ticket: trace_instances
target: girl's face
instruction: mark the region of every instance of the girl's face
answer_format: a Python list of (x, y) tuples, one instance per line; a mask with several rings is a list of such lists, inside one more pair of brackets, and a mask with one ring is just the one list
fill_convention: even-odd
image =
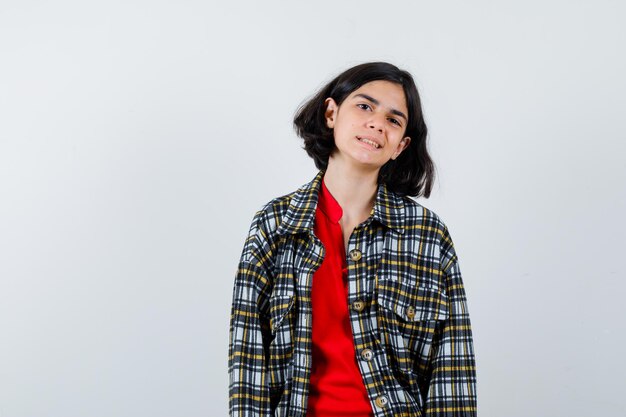
[(411, 139), (404, 136), (407, 124), (408, 113), (404, 91), (401, 85), (383, 80), (377, 80), (365, 84), (351, 93), (338, 108), (335, 101), (330, 97), (325, 100), (326, 110), (325, 114), (327, 126), (333, 129), (335, 142), (337, 149), (331, 157), (349, 158), (352, 162), (378, 169), (391, 159), (395, 159), (408, 145)]

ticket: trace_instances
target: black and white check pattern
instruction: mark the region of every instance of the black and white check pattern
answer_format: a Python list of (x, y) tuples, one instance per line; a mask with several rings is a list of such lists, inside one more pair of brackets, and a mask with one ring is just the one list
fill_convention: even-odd
[[(350, 306), (356, 301), (364, 302), (366, 308), (350, 310), (356, 358), (375, 416), (401, 416), (474, 417), (477, 412), (475, 359), (468, 307), (457, 256), (448, 229), (436, 214), (410, 198), (397, 195), (379, 183), (374, 207), (369, 218), (355, 228), (350, 238), (347, 253), (349, 295), (346, 303)], [(316, 205), (324, 171), (319, 171), (313, 180), (291, 193), (271, 200), (255, 214), (243, 250), (235, 277), (229, 335), (229, 411), (231, 416), (267, 416), (304, 417), (306, 413), (311, 365), (311, 280), (324, 255), (323, 244), (313, 233)], [(349, 256), (359, 250), (361, 256)]]

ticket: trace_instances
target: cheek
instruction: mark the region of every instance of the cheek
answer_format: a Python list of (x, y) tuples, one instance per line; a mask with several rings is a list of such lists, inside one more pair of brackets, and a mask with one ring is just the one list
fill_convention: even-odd
[(334, 130), (335, 138), (338, 136), (345, 138), (351, 135), (355, 132), (355, 124), (350, 122), (351, 123), (339, 123), (336, 125)]

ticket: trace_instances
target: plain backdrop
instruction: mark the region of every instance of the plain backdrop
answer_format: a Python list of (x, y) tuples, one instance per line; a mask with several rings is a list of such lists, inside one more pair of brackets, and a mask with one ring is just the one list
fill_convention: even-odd
[(449, 227), (459, 257), (472, 322), (477, 363), (479, 416), (485, 417), (626, 416), (624, 392), (626, 326), (624, 254), (626, 199), (626, 25), (626, 5), (620, 1), (311, 1), (56, 1), (0, 0), (0, 417), (208, 417), (227, 415), (228, 395), (227, 354), (231, 294), (236, 267), (253, 214), (270, 199), (291, 192), (314, 177), (316, 170), (291, 127), (296, 107), (341, 71), (365, 61), (388, 61), (412, 73), (422, 97), (432, 155), (438, 168), (432, 198), (417, 201), (436, 212)]

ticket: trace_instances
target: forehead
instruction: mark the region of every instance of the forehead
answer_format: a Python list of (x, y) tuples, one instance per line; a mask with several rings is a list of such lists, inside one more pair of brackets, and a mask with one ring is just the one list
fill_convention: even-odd
[(396, 109), (401, 111), (406, 114), (408, 113), (407, 108), (406, 99), (402, 85), (384, 80), (376, 80), (364, 84), (349, 95), (349, 98), (353, 98), (359, 94), (365, 94), (379, 101), (381, 106), (391, 109)]

